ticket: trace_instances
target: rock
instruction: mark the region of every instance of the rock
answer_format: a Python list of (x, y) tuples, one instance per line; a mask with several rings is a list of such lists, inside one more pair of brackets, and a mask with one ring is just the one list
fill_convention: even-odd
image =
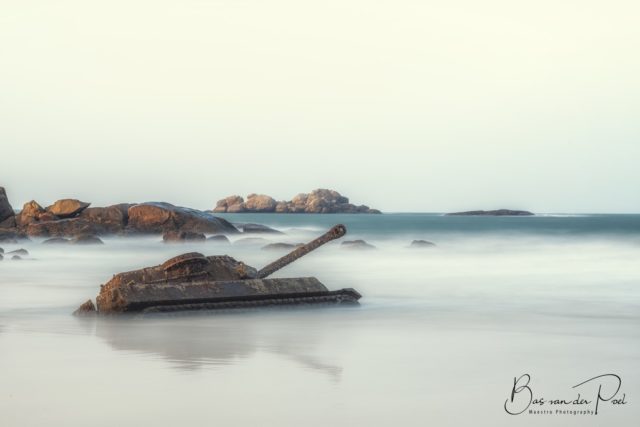
[(266, 212), (291, 213), (380, 213), (380, 210), (372, 209), (365, 205), (356, 206), (350, 203), (348, 198), (333, 190), (323, 189), (317, 189), (308, 194), (304, 193), (297, 194), (291, 201), (276, 201), (269, 196), (252, 194), (248, 196), (246, 202), (239, 196), (231, 196), (217, 202), (214, 212), (241, 213), (262, 213)]
[(9, 228), (7, 229), (0, 229), (0, 243), (17, 243), (18, 240), (27, 239), (26, 235), (23, 231), (16, 228)]
[(244, 199), (240, 196), (234, 195), (218, 201), (215, 208), (214, 208), (213, 212), (231, 212), (230, 207), (234, 206), (234, 209), (239, 209), (244, 202)]
[(239, 239), (234, 242), (234, 245), (265, 245), (269, 243), (270, 243), (269, 240), (263, 238), (253, 237), (246, 237), (248, 238), (243, 238)]
[(237, 233), (238, 231), (231, 223), (210, 213), (188, 208), (175, 206), (171, 204), (162, 202), (149, 202), (131, 206), (128, 211), (129, 219), (127, 227), (132, 230), (143, 233), (163, 233), (167, 231), (187, 231), (199, 233)]
[(100, 226), (101, 234), (104, 233), (114, 234), (123, 232), (126, 225), (127, 225), (128, 215), (127, 211), (129, 207), (128, 203), (119, 205), (114, 205), (106, 207), (91, 207), (83, 210), (79, 216), (92, 224)]
[(499, 209), (497, 210), (491, 210), (487, 211), (483, 210), (467, 211), (461, 212), (447, 213), (446, 216), (530, 216), (535, 214), (528, 211), (519, 210)]
[(4, 187), (0, 187), (0, 223), (2, 223), (4, 228), (6, 220), (6, 228), (10, 228), (11, 218), (15, 217), (15, 213), (9, 201), (5, 191)]
[(248, 224), (241, 224), (237, 227), (242, 229), (243, 233), (262, 234), (285, 234), (280, 231), (276, 230), (264, 225), (260, 224), (246, 223)]
[(81, 212), (88, 207), (91, 203), (82, 202), (76, 199), (62, 199), (57, 201), (52, 205), (47, 207), (46, 210), (52, 214), (58, 217), (63, 218), (70, 218), (75, 216)]
[(11, 216), (2, 221), (0, 221), (0, 229), (8, 229), (15, 228), (17, 225), (16, 220), (16, 216)]
[(21, 248), (19, 249), (8, 252), (7, 251), (7, 256), (8, 254), (23, 255), (29, 255), (29, 252), (25, 249)]
[(250, 194), (244, 204), (245, 210), (252, 212), (264, 213), (269, 212), (275, 212), (276, 202), (272, 197), (265, 195)]
[(72, 314), (78, 316), (82, 316), (93, 315), (97, 313), (96, 308), (92, 300), (89, 299), (84, 303), (76, 310)]
[(436, 245), (432, 242), (424, 240), (413, 240), (410, 245), (410, 247), (415, 248), (435, 247)]
[(230, 241), (227, 236), (223, 235), (214, 235), (207, 238), (208, 241), (219, 242), (230, 243)]
[(344, 241), (341, 243), (341, 247), (345, 249), (356, 250), (366, 250), (377, 249), (376, 247), (370, 244), (363, 240), (353, 240), (351, 241)]
[(36, 222), (29, 224), (26, 229), (26, 233), (30, 236), (47, 237), (71, 237), (89, 234), (101, 234), (105, 231), (104, 227), (99, 224), (92, 223), (84, 218), (77, 218), (64, 219), (55, 221)]
[(0, 260), (1, 262), (4, 258), (4, 257), (0, 252)]
[(170, 242), (197, 241), (195, 240), (205, 240), (206, 238), (205, 234), (186, 231), (168, 231), (163, 234), (163, 240), (165, 243)]
[(278, 213), (287, 213), (289, 212), (289, 208), (286, 202), (282, 201), (280, 201), (276, 203), (275, 212)]
[(18, 255), (13, 255), (11, 258), (11, 260), (23, 260), (21, 259), (23, 258)]
[(101, 245), (105, 243), (98, 237), (94, 235), (88, 234), (86, 235), (80, 235), (70, 240), (71, 245), (72, 244), (83, 245), (94, 245), (96, 244)]
[(25, 227), (31, 223), (40, 221), (43, 216), (45, 220), (51, 220), (56, 219), (54, 215), (47, 211), (40, 205), (35, 201), (33, 200), (28, 202), (23, 205), (23, 208), (20, 212), (16, 217), (17, 226), (21, 227)]
[(43, 241), (42, 244), (69, 244), (70, 242), (70, 240), (62, 237), (53, 237), (55, 238), (50, 238), (46, 240)]
[(4, 249), (0, 247), (0, 254), (3, 254), (4, 253)]
[(271, 243), (266, 245), (261, 248), (263, 250), (292, 250), (298, 247), (303, 245), (302, 243), (294, 244), (278, 242), (279, 243)]

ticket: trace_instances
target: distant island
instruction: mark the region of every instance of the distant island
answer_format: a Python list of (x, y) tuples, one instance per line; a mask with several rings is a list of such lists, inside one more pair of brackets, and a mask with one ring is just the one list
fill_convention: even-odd
[(487, 210), (489, 211), (481, 210), (467, 211), (461, 212), (447, 213), (446, 216), (531, 216), (535, 214), (528, 211), (521, 210), (499, 209), (497, 210)]
[(246, 200), (239, 195), (235, 195), (227, 197), (218, 201), (213, 211), (216, 213), (318, 213), (322, 214), (345, 213), (352, 213), (381, 214), (379, 210), (370, 208), (365, 205), (356, 205), (349, 203), (349, 199), (336, 191), (327, 189), (317, 189), (309, 193), (301, 193), (297, 195), (290, 201), (277, 201), (273, 198), (266, 195), (252, 194), (248, 195)]

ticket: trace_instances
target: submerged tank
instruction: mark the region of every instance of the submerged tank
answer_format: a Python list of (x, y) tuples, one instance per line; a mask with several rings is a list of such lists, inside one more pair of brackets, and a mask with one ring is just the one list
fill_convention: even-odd
[(346, 226), (338, 224), (321, 236), (258, 270), (228, 256), (208, 256), (195, 252), (179, 255), (159, 265), (114, 275), (110, 281), (103, 285), (96, 299), (96, 306), (89, 300), (74, 313), (83, 314), (96, 311), (101, 314), (140, 313), (156, 313), (180, 311), (243, 308), (277, 305), (336, 303), (356, 304), (362, 295), (352, 288), (330, 291), (315, 277), (282, 278), (269, 279), (268, 276), (322, 245), (346, 234)]

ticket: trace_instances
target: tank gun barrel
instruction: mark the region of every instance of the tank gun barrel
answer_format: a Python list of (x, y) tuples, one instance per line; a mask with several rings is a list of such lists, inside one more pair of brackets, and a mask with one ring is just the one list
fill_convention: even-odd
[(260, 279), (267, 277), (278, 270), (293, 262), (324, 244), (330, 241), (340, 238), (346, 234), (346, 227), (342, 224), (338, 224), (333, 227), (327, 232), (319, 237), (304, 245), (297, 248), (288, 254), (269, 264), (260, 270), (258, 272), (256, 277)]

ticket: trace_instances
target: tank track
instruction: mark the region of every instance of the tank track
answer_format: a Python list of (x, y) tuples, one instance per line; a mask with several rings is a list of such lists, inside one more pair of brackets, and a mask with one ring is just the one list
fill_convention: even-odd
[(148, 307), (142, 310), (139, 314), (170, 313), (184, 311), (211, 310), (252, 309), (273, 306), (286, 306), (308, 304), (349, 304), (356, 305), (360, 296), (355, 290), (349, 289), (335, 291), (329, 291), (326, 295), (306, 296), (287, 298), (270, 298), (227, 301), (199, 303), (167, 305), (163, 305)]

